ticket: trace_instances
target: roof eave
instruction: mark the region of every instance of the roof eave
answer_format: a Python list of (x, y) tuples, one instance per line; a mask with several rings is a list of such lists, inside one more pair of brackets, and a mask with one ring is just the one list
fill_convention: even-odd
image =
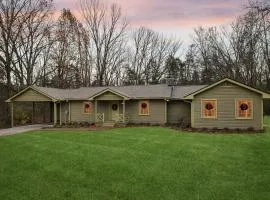
[(97, 97), (103, 94), (104, 93), (109, 91), (110, 92), (121, 97), (125, 100), (127, 100), (131, 98), (131, 97), (127, 95), (122, 93), (123, 92), (116, 91), (109, 88), (105, 88), (105, 89), (89, 97), (88, 100), (93, 100)]
[(184, 99), (189, 100), (195, 99), (194, 98), (194, 96), (210, 89), (216, 86), (221, 84), (222, 83), (227, 81), (234, 84), (246, 89), (247, 89), (254, 92), (262, 95), (264, 99), (265, 98), (269, 98), (270, 95), (261, 91), (244, 84), (241, 83), (228, 78), (224, 78), (226, 79), (223, 79), (217, 82), (205, 87), (194, 92), (184, 97)]
[(263, 95), (263, 99), (270, 99), (270, 94), (264, 93)]
[(27, 87), (18, 93), (6, 100), (5, 102), (10, 103), (12, 102), (12, 100), (25, 92), (30, 89), (31, 89), (39, 93), (40, 93), (45, 96), (49, 98), (54, 102), (59, 101), (61, 101), (61, 99), (57, 99), (53, 97), (52, 97), (49, 95), (37, 89), (37, 88), (33, 86), (29, 86)]

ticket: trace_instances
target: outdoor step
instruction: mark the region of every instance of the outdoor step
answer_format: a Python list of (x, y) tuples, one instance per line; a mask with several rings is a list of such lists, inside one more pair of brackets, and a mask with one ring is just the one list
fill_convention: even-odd
[(115, 123), (116, 122), (104, 122), (103, 125), (105, 127), (114, 127)]

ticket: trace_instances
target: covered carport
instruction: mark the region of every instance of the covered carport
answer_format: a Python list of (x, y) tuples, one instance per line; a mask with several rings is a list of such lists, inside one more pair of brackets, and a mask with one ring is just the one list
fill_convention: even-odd
[[(23, 90), (6, 101), (10, 104), (11, 109), (11, 128), (17, 125), (38, 124), (48, 124), (52, 123), (56, 124), (59, 117), (59, 109), (57, 109), (59, 100), (39, 90), (35, 86), (30, 86)], [(18, 119), (20, 115), (24, 115), (22, 117), (25, 122), (24, 124), (18, 124), (17, 117)]]

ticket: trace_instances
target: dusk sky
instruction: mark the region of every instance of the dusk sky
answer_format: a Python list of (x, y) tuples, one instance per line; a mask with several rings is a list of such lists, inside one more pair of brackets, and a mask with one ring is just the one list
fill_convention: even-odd
[[(132, 27), (136, 27), (145, 26), (166, 34), (180, 37), (184, 42), (188, 42), (190, 38), (189, 37), (195, 27), (202, 26), (218, 26), (232, 22), (234, 18), (242, 13), (249, 0), (108, 0), (108, 2), (114, 2), (120, 5), (125, 16)], [(70, 8), (75, 14), (78, 13), (79, 0), (55, 0), (56, 6), (57, 9)]]

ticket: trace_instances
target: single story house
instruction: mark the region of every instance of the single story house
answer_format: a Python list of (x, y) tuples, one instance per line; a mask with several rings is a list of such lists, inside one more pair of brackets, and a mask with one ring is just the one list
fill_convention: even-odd
[(51, 112), (51, 119), (54, 124), (59, 124), (71, 122), (78, 122), (99, 123), (103, 124), (110, 123), (131, 123), (174, 124), (183, 122), (190, 123), (191, 127), (198, 128), (236, 128), (245, 129), (251, 127), (257, 130), (263, 129), (263, 99), (270, 99), (270, 94), (261, 91), (227, 78), (210, 85), (177, 86), (164, 84), (157, 85), (106, 87), (94, 87), (74, 89), (61, 89), (31, 86), (23, 90), (6, 101), (11, 104), (12, 120), (12, 126), (14, 125), (13, 118), (13, 104), (17, 102), (46, 102), (50, 104)]

